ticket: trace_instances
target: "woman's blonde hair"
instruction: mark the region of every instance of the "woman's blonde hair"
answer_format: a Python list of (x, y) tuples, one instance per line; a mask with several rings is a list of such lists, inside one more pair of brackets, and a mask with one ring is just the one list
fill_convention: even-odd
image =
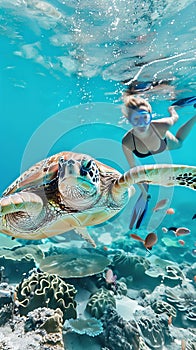
[(123, 99), (125, 107), (129, 107), (135, 109), (143, 109), (150, 113), (152, 112), (152, 109), (150, 104), (144, 99), (140, 97), (134, 97), (134, 96), (129, 94), (125, 92), (123, 95)]

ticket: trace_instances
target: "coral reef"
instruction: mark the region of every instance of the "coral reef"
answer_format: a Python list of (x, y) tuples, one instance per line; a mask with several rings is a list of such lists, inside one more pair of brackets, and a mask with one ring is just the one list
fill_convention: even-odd
[(145, 343), (140, 334), (139, 329), (135, 321), (131, 320), (130, 321), (126, 321), (121, 317), (118, 314), (115, 309), (109, 307), (101, 319), (103, 323), (103, 327), (104, 329), (102, 339), (103, 345), (107, 348), (111, 350), (151, 350)]
[(145, 274), (151, 277), (156, 278), (160, 276), (161, 276), (165, 283), (167, 283), (173, 281), (176, 283), (185, 279), (185, 276), (182, 271), (177, 264), (175, 264), (170, 261), (162, 259), (156, 256), (152, 256), (148, 259), (151, 263), (151, 264), (150, 268), (145, 271)]
[(63, 326), (63, 312), (59, 309), (54, 310), (46, 308), (39, 308), (27, 314), (27, 317), (15, 317), (12, 328), (8, 325), (7, 327), (1, 328), (0, 337), (0, 349), (5, 350), (24, 350), (28, 349), (37, 350), (64, 350), (63, 336), (62, 332)]
[[(58, 308), (55, 310), (50, 309), (46, 308), (40, 308), (28, 313), (27, 318), (25, 322), (24, 327), (25, 332), (35, 331), (37, 329), (39, 333), (43, 334), (42, 343), (48, 350), (51, 349), (60, 348), (58, 349), (64, 348), (62, 337), (63, 321), (63, 315), (62, 311)], [(41, 333), (43, 329), (45, 332)]]
[(41, 261), (43, 259), (44, 255), (42, 250), (36, 245), (29, 245), (27, 246), (17, 246), (10, 249), (11, 248), (0, 248), (0, 257), (10, 258), (10, 259), (14, 260), (18, 260), (18, 261), (24, 258), (29, 259), (29, 260), (33, 259), (37, 262)]
[(12, 320), (13, 316), (13, 306), (11, 303), (7, 305), (4, 305), (0, 310), (0, 327), (4, 325), (9, 321)]
[(7, 284), (9, 283), (3, 282), (1, 283), (0, 284), (0, 307), (6, 304), (8, 304), (12, 302), (14, 297), (14, 287), (9, 285)]
[(37, 246), (35, 245), (28, 245), (27, 247), (25, 246), (17, 246), (10, 249), (11, 248), (0, 248), (0, 266), (4, 266), (4, 274), (11, 284), (12, 283), (18, 283), (22, 278), (24, 273), (34, 268), (36, 263), (37, 263), (43, 259), (43, 253), (41, 249)]
[(73, 332), (77, 333), (78, 334), (86, 334), (89, 336), (94, 337), (98, 335), (103, 332), (103, 329), (101, 321), (95, 318), (84, 319), (78, 318), (76, 320), (72, 319), (65, 321), (64, 326), (64, 330), (69, 330), (69, 329)]
[(25, 332), (27, 332), (38, 329), (42, 329), (46, 330), (47, 333), (57, 333), (62, 332), (63, 316), (63, 315), (62, 311), (58, 308), (55, 310), (47, 308), (43, 307), (45, 308), (38, 308), (28, 313), (27, 317), (25, 321), (24, 328)]
[(164, 338), (163, 329), (162, 331), (163, 326), (161, 324), (158, 319), (155, 319), (143, 316), (138, 320), (138, 324), (144, 338), (150, 349), (158, 349), (162, 350), (164, 343)]
[(92, 315), (92, 316), (97, 318), (99, 319), (101, 317), (108, 306), (113, 306), (115, 309), (116, 305), (116, 302), (114, 297), (114, 293), (103, 288), (102, 288), (98, 290), (98, 291), (91, 295), (89, 300), (86, 306), (86, 311)]
[(196, 292), (194, 286), (187, 282), (185, 284), (185, 281), (182, 285), (173, 287), (174, 288), (167, 287), (165, 291), (165, 296), (167, 300), (175, 305), (177, 309), (181, 312), (181, 319), (182, 323), (186, 326), (192, 326), (196, 321)]
[(144, 277), (144, 272), (150, 267), (150, 263), (149, 262), (146, 258), (140, 256), (132, 255), (131, 253), (119, 252), (121, 253), (117, 253), (114, 255), (112, 265), (113, 265), (116, 272), (118, 278), (121, 277), (127, 277), (131, 275), (132, 276), (134, 280), (140, 280), (143, 275)]
[(61, 277), (66, 278), (73, 278), (91, 276), (96, 274), (102, 272), (105, 268), (111, 261), (103, 255), (96, 253), (95, 252), (91, 253), (84, 249), (79, 249), (73, 248), (75, 249), (64, 249), (64, 254), (57, 254), (48, 256), (40, 262), (39, 268), (43, 271), (48, 273), (57, 274)]
[(175, 318), (176, 316), (176, 311), (175, 307), (174, 307), (168, 303), (160, 300), (156, 301), (151, 304), (151, 306), (155, 313), (160, 314), (164, 313), (169, 317), (171, 316)]
[(20, 315), (27, 315), (28, 312), (40, 307), (47, 307), (53, 309), (60, 308), (63, 313), (63, 319), (76, 318), (76, 303), (74, 300), (76, 293), (74, 286), (64, 282), (63, 280), (56, 275), (49, 274), (45, 273), (36, 273), (34, 272), (27, 278), (22, 281), (16, 288), (16, 303), (18, 307)]

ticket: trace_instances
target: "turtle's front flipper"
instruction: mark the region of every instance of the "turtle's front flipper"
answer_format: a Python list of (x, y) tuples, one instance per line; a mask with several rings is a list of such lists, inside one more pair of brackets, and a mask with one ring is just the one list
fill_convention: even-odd
[(168, 187), (169, 186), (181, 186), (188, 187), (196, 191), (196, 167), (194, 166), (179, 165), (161, 164), (156, 164), (154, 165), (148, 165), (135, 167), (131, 169), (119, 177), (115, 182), (112, 190), (118, 192), (122, 191), (134, 184), (142, 183), (146, 183), (154, 185), (159, 185)]
[(33, 193), (25, 192), (18, 192), (1, 198), (0, 201), (0, 216), (4, 216), (4, 215), (21, 211), (24, 212), (29, 213), (27, 214), (35, 216), (39, 215), (42, 209), (43, 205), (42, 199), (37, 195)]

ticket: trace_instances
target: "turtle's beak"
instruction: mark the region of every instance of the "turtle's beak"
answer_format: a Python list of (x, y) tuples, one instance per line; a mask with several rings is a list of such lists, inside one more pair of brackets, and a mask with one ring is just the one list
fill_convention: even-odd
[(74, 164), (67, 164), (67, 166), (65, 166), (65, 171), (64, 176), (66, 177), (75, 176), (77, 173), (77, 169), (78, 167)]
[(62, 162), (60, 159), (59, 164), (59, 169), (58, 174), (60, 179), (62, 180), (66, 180), (70, 178), (77, 177), (79, 174), (79, 168), (78, 164), (74, 160), (70, 159), (67, 161), (63, 160)]

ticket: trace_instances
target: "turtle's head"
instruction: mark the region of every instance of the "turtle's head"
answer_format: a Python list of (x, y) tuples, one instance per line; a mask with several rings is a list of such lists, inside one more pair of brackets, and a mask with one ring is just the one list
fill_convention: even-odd
[(89, 156), (85, 155), (74, 154), (71, 158), (65, 160), (63, 157), (59, 159), (58, 178), (58, 187), (63, 199), (71, 205), (78, 209), (83, 209), (91, 207), (97, 199), (97, 195), (100, 190), (100, 183), (99, 170), (94, 159), (90, 158)]

